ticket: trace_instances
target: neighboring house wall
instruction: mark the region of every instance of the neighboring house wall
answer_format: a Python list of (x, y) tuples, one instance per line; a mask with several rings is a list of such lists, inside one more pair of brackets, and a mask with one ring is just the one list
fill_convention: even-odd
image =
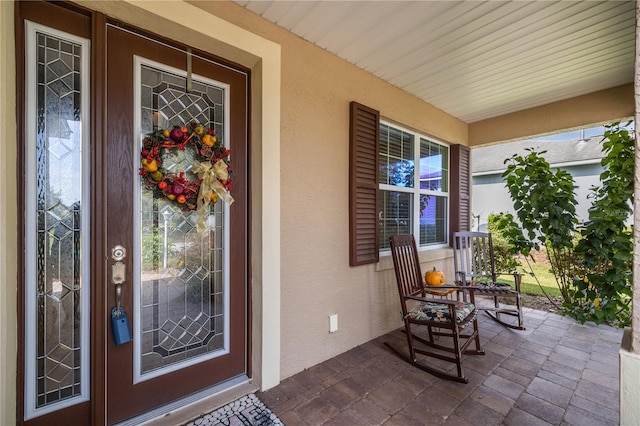
[[(253, 253), (252, 278), (254, 320), (259, 316), (267, 324), (276, 324), (271, 331), (279, 341), (276, 360), (263, 353), (254, 358), (254, 372), (261, 368), (260, 363), (280, 371), (279, 377), (283, 379), (400, 326), (399, 304), (391, 260), (385, 255), (379, 264), (349, 267), (348, 244), (349, 102), (355, 100), (378, 110), (386, 121), (394, 121), (451, 144), (468, 144), (468, 125), (400, 90), (230, 2), (197, 2), (175, 6), (174, 2), (139, 2), (141, 9), (133, 2), (81, 2), (86, 7), (94, 7), (138, 27), (235, 61), (253, 69), (252, 82), (253, 110), (252, 133), (265, 136), (265, 142), (255, 139), (252, 148)], [(12, 424), (15, 418), (17, 269), (16, 238), (17, 209), (15, 194), (21, 193), (21, 182), (16, 179), (17, 152), (11, 141), (15, 140), (15, 48), (13, 38), (13, 2), (0, 1), (2, 60), (0, 64), (1, 149), (0, 181), (7, 199), (0, 216), (0, 346), (0, 424)], [(246, 49), (246, 34), (237, 34), (238, 27), (256, 35), (281, 47), (280, 74), (274, 75), (270, 56), (261, 58), (258, 53), (263, 48)], [(452, 276), (451, 252), (448, 248), (421, 252), (424, 268), (435, 266)], [(277, 307), (266, 312), (260, 311), (271, 302), (263, 302), (261, 291), (264, 277), (277, 280), (275, 290), (269, 293)], [(219, 24), (217, 17), (231, 24), (224, 28), (232, 41), (220, 41), (205, 31)], [(564, 110), (565, 120), (559, 115), (553, 123), (562, 128), (571, 127), (580, 111), (576, 109)], [(257, 353), (272, 336), (255, 332), (251, 339)], [(328, 334), (328, 317), (332, 314), (339, 314), (339, 332)], [(266, 110), (270, 94), (280, 96), (279, 111)], [(278, 234), (280, 243), (273, 252), (268, 252), (270, 230)], [(599, 118), (589, 115), (592, 122), (606, 120), (612, 109), (605, 105)], [(269, 216), (275, 212), (281, 215), (275, 228), (269, 230)], [(528, 129), (525, 115), (513, 128), (519, 132)], [(270, 140), (276, 132), (270, 132), (273, 121), (279, 128), (279, 140)], [(260, 74), (265, 69), (271, 70), (267, 76)]]
[(526, 150), (533, 148), (549, 163), (552, 169), (563, 169), (572, 175), (575, 183), (575, 194), (577, 202), (576, 213), (579, 222), (584, 222), (588, 220), (588, 210), (591, 206), (591, 187), (599, 185), (599, 177), (603, 170), (600, 163), (603, 156), (602, 149), (602, 135), (584, 140), (551, 141), (539, 140), (526, 140), (477, 148), (472, 148), (472, 213), (474, 217), (473, 229), (486, 230), (489, 215), (493, 213), (507, 213), (516, 214), (502, 175), (508, 164), (504, 161), (516, 154), (526, 156), (530, 152)]

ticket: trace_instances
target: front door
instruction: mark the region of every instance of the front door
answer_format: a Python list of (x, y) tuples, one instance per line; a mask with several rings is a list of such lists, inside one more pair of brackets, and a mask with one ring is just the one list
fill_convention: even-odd
[[(117, 423), (222, 383), (245, 380), (251, 374), (248, 359), (248, 111), (249, 75), (243, 70), (161, 42), (98, 19), (48, 3), (20, 2), (17, 11), (25, 25), (19, 29), (18, 46), (24, 46), (24, 68), (17, 80), (24, 93), (24, 212), (23, 304), (21, 364), (24, 380), (17, 385), (24, 396), (22, 416), (26, 425)], [(183, 139), (171, 131), (182, 128)]]
[[(121, 286), (121, 305), (131, 322), (132, 342), (116, 346), (115, 339), (107, 339), (107, 389), (108, 423), (117, 422), (212, 385), (247, 373), (247, 221), (246, 210), (247, 166), (247, 74), (110, 25), (107, 32), (107, 138), (103, 164), (106, 199), (106, 247), (108, 251), (119, 246), (124, 249), (124, 257), (108, 252), (108, 276), (105, 317), (111, 318), (116, 296), (117, 264), (124, 264), (125, 272)], [(234, 182), (230, 192), (233, 200), (224, 201), (225, 191), (211, 195), (217, 202), (202, 206), (187, 195), (189, 187), (202, 179), (201, 187), (206, 185), (207, 176), (192, 173), (195, 162), (207, 162), (204, 152), (207, 148), (220, 158), (228, 148), (232, 166), (230, 176), (219, 180)], [(196, 152), (195, 144), (184, 141), (194, 132), (204, 141)], [(165, 135), (145, 138), (148, 134), (165, 130)], [(174, 129), (181, 128), (182, 140), (175, 137)], [(177, 140), (183, 144), (164, 148)]]

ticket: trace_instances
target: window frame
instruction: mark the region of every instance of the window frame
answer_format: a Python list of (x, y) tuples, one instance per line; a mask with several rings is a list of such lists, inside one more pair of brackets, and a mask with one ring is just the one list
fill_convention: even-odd
[[(443, 248), (449, 246), (450, 226), (451, 222), (450, 213), (452, 181), (451, 158), (451, 145), (432, 137), (381, 118), (379, 124), (381, 136), (383, 126), (413, 135), (413, 158), (414, 170), (412, 187), (394, 185), (386, 183), (380, 183), (380, 174), (378, 178), (378, 189), (380, 193), (380, 200), (384, 197), (383, 192), (396, 192), (412, 194), (411, 229), (419, 250), (430, 250)], [(446, 148), (447, 152), (446, 169), (443, 168), (442, 178), (446, 183), (446, 190), (438, 190), (422, 189), (420, 183), (420, 148), (423, 140)], [(422, 244), (420, 238), (420, 199), (421, 195), (445, 198), (446, 203), (443, 218), (444, 222), (442, 229), (444, 233), (444, 240), (439, 242)], [(380, 255), (389, 254), (391, 248), (380, 246), (379, 251)], [(380, 139), (378, 155), (381, 159), (381, 151), (384, 145)], [(380, 232), (382, 234), (381, 224), (379, 224)]]

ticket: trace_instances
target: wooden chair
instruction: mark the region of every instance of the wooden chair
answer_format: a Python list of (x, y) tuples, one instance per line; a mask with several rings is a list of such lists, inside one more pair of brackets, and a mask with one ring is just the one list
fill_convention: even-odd
[[(492, 237), (490, 233), (474, 232), (456, 232), (453, 237), (454, 259), (456, 279), (457, 284), (465, 286), (471, 286), (476, 288), (475, 294), (493, 297), (494, 306), (490, 308), (479, 308), (487, 313), (492, 319), (505, 326), (515, 329), (525, 330), (522, 308), (520, 287), (521, 279), (521, 274), (513, 274), (514, 280), (514, 286), (508, 283), (498, 281), (496, 272)], [(506, 298), (513, 299), (515, 307), (500, 306), (500, 298)], [(515, 317), (516, 321), (504, 321), (503, 315)]]
[[(477, 321), (477, 312), (474, 302), (473, 290), (470, 294), (470, 303), (445, 299), (428, 298), (420, 267), (415, 241), (412, 235), (398, 235), (390, 237), (391, 248), (404, 323), (404, 327), (409, 353), (395, 348), (391, 343), (384, 344), (401, 358), (420, 369), (438, 377), (468, 384), (468, 379), (463, 375), (462, 354), (485, 355), (480, 346)], [(417, 353), (456, 364), (456, 374), (418, 360)], [(472, 329), (466, 334), (461, 333), (468, 325)], [(467, 350), (467, 347), (475, 341), (475, 349)], [(451, 344), (446, 346), (444, 341), (451, 337)], [(424, 337), (418, 336), (419, 331)]]

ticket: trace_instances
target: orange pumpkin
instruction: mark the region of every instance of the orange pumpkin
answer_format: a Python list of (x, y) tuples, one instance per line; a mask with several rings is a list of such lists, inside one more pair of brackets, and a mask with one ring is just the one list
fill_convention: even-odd
[(425, 280), (428, 286), (441, 286), (446, 281), (444, 273), (440, 271), (437, 271), (435, 267), (432, 270), (425, 273)]

